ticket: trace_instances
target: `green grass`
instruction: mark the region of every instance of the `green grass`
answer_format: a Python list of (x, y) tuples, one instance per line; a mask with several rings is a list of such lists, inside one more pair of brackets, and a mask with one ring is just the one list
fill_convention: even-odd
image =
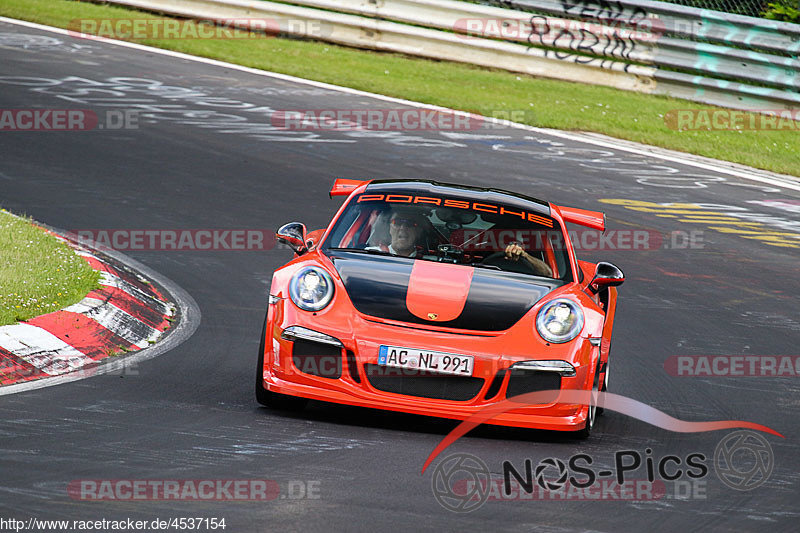
[[(667, 126), (663, 117), (677, 109), (714, 109), (694, 102), (574, 83), (550, 80), (456, 63), (426, 60), (395, 54), (369, 52), (318, 42), (276, 38), (265, 39), (189, 40), (143, 40), (145, 44), (372, 92), (501, 117), (511, 112), (529, 125), (567, 130), (596, 132), (616, 137), (743, 164), (758, 168), (800, 176), (799, 130), (779, 131), (677, 131)], [(76, 18), (105, 18), (158, 17), (117, 7), (65, 0), (0, 0), (0, 15), (63, 27)]]
[(99, 287), (99, 273), (91, 268), (88, 263), (68, 246), (26, 219), (14, 216), (4, 210), (0, 210), (0, 325), (6, 325), (58, 310), (81, 300), (89, 291)]

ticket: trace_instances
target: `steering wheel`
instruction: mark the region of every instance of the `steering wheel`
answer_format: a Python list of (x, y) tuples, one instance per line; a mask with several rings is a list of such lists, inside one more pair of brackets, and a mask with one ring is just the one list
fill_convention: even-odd
[(533, 274), (541, 277), (543, 273), (535, 269), (533, 265), (521, 257), (515, 261), (505, 257), (505, 251), (493, 253), (485, 258), (480, 264), (493, 265), (498, 267), (505, 271), (508, 271), (525, 274)]

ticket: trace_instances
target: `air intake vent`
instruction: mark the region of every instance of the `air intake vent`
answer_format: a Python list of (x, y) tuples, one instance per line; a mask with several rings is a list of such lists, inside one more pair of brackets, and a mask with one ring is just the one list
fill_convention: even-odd
[[(510, 376), (506, 394), (507, 398), (512, 401), (516, 401), (513, 397), (532, 392), (551, 390), (559, 390), (561, 386), (561, 376), (558, 372), (515, 369), (511, 368)], [(554, 393), (536, 404), (546, 404), (556, 400), (558, 393)], [(518, 403), (531, 403), (522, 400)]]
[(315, 342), (302, 339), (298, 339), (293, 342), (292, 355), (294, 366), (300, 371), (306, 374), (333, 379), (341, 378), (342, 370), (341, 348), (328, 344)]
[(421, 371), (391, 368), (367, 363), (365, 370), (369, 383), (378, 390), (411, 396), (458, 401), (465, 401), (473, 399), (480, 391), (484, 384), (484, 380), (476, 377), (444, 375)]

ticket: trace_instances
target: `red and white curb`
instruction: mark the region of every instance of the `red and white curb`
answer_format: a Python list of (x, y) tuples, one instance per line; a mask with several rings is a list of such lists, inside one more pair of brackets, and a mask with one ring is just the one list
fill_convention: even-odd
[(170, 322), (175, 314), (175, 305), (168, 300), (156, 286), (139, 273), (98, 253), (94, 253), (73, 241), (52, 233), (71, 247), (88, 262), (91, 267), (100, 272), (100, 288), (91, 291), (80, 302), (57, 311), (36, 317), (14, 325), (0, 326), (0, 385), (8, 385), (61, 375), (83, 369), (93, 368), (102, 360), (112, 356), (149, 347), (170, 327)]

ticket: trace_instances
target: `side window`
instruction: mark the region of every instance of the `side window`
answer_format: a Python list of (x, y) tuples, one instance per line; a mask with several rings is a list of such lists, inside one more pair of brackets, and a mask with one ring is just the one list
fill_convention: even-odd
[(337, 222), (335, 230), (330, 236), (328, 240), (327, 246), (334, 247), (346, 247), (350, 245), (347, 241), (353, 239), (353, 233), (358, 229), (353, 227), (360, 214), (362, 209), (357, 208), (355, 209), (349, 209), (343, 214), (341, 219)]
[(559, 230), (552, 230), (546, 232), (549, 243), (555, 253), (553, 259), (555, 262), (554, 274), (559, 278), (566, 281), (570, 281), (572, 277), (568, 275), (571, 270), (567, 262), (568, 257), (567, 250), (563, 235)]

